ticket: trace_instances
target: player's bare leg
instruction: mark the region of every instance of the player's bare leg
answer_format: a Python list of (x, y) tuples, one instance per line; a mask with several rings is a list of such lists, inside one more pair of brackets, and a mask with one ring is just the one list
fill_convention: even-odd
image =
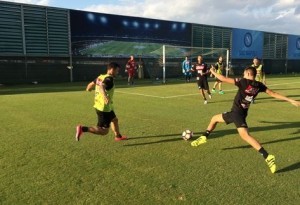
[(130, 85), (131, 79), (130, 75), (129, 77), (128, 75), (128, 85)]
[(211, 92), (208, 90), (210, 89), (204, 91), (206, 92), (206, 93), (209, 97), (209, 99), (212, 99)]
[(204, 104), (207, 104), (207, 100), (205, 94), (204, 89), (200, 88), (202, 89), (199, 90), (204, 100)]
[(212, 93), (215, 93), (217, 91), (215, 90), (217, 86), (219, 83), (220, 82), (216, 81), (213, 86), (212, 91)]
[(224, 91), (222, 89), (222, 82), (219, 82), (219, 94), (224, 94)]
[(207, 142), (207, 138), (211, 132), (215, 129), (218, 123), (224, 122), (224, 120), (222, 116), (222, 114), (217, 114), (219, 115), (216, 115), (212, 117), (210, 122), (205, 133), (203, 134), (197, 139), (192, 142), (191, 145), (195, 147), (201, 144), (203, 144)]
[(222, 83), (220, 81), (218, 85), (219, 87), (219, 91), (222, 91)]
[(131, 75), (129, 75), (128, 80), (128, 85), (132, 85), (133, 83), (133, 76)]
[(115, 137), (115, 141), (126, 140), (127, 138), (126, 136), (122, 136), (120, 133), (118, 119), (117, 117), (113, 119), (111, 123), (111, 128), (114, 133)]
[(121, 135), (120, 134), (118, 121), (118, 118), (114, 118), (111, 123), (111, 128), (115, 136)]
[(99, 135), (107, 135), (109, 131), (109, 130), (108, 128), (104, 128), (96, 126), (92, 126), (94, 127), (88, 127), (88, 132)]
[(239, 128), (237, 129), (242, 139), (248, 143), (249, 144), (263, 156), (272, 173), (275, 173), (276, 171), (275, 156), (273, 155), (268, 154), (268, 153), (261, 145), (258, 141), (249, 134), (248, 129), (249, 128)]
[(207, 128), (208, 131), (211, 132), (215, 129), (218, 123), (222, 123), (225, 122), (222, 116), (222, 114), (218, 114), (216, 115), (215, 115), (212, 117), (210, 122)]
[(254, 149), (258, 151), (262, 146), (261, 145), (258, 141), (249, 134), (248, 129), (249, 128), (240, 127), (242, 128), (237, 128), (238, 132), (242, 139), (252, 146)]
[(96, 126), (92, 127), (88, 127), (79, 125), (76, 128), (76, 133), (75, 137), (76, 141), (79, 141), (81, 137), (84, 132), (88, 132), (99, 135), (104, 135), (108, 134), (109, 130), (108, 128), (103, 128)]
[(131, 85), (135, 84), (134, 83), (134, 76), (131, 76)]

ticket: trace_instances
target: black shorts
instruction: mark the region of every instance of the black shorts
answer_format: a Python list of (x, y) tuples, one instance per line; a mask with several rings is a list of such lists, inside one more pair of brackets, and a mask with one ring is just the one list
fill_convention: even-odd
[(197, 77), (197, 84), (199, 89), (209, 90), (209, 88), (207, 78)]
[(236, 128), (242, 128), (240, 127), (248, 128), (246, 121), (247, 114), (243, 114), (238, 112), (230, 111), (232, 112), (226, 112), (222, 114), (222, 116), (226, 124), (229, 124), (233, 122), (235, 124)]
[(115, 117), (116, 119), (116, 116), (114, 112), (115, 111), (108, 112), (104, 112), (97, 110), (96, 111), (98, 117), (98, 121), (97, 126), (103, 128), (109, 128), (110, 126), (110, 124)]

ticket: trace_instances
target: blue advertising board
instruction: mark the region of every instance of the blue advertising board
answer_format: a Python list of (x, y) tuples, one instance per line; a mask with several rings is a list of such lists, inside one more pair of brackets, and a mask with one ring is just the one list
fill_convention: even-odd
[(256, 56), (257, 57), (262, 58), (263, 50), (263, 32), (259, 31), (248, 30), (242, 29), (233, 29), (232, 32), (232, 59), (251, 59)]
[(289, 35), (288, 38), (288, 59), (292, 60), (299, 59), (300, 59), (300, 36), (293, 35)]

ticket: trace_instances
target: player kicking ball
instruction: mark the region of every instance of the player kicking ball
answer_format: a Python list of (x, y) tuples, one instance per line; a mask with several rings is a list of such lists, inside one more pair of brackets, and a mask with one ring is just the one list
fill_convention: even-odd
[(90, 127), (78, 125), (76, 128), (76, 133), (75, 138), (78, 142), (82, 136), (83, 132), (88, 132), (99, 135), (108, 135), (110, 124), (115, 136), (115, 141), (127, 140), (127, 137), (121, 135), (119, 129), (118, 119), (115, 114), (113, 108), (113, 96), (115, 87), (114, 84), (114, 78), (118, 74), (120, 66), (116, 63), (112, 62), (107, 67), (107, 73), (98, 77), (93, 81), (88, 84), (85, 91), (91, 91), (95, 86), (95, 98), (94, 107), (96, 111), (98, 117), (98, 121), (97, 126)]
[(234, 78), (236, 79), (229, 78), (217, 73), (213, 67), (210, 72), (223, 82), (233, 84), (238, 87), (238, 90), (234, 100), (232, 108), (230, 112), (227, 112), (213, 116), (207, 128), (206, 132), (201, 135), (198, 139), (193, 141), (191, 145), (195, 147), (207, 142), (207, 138), (210, 134), (216, 127), (217, 124), (225, 122), (227, 124), (234, 123), (241, 138), (249, 144), (263, 156), (266, 162), (272, 173), (276, 172), (275, 156), (268, 153), (262, 146), (254, 137), (250, 135), (246, 121), (248, 110), (253, 99), (257, 96), (259, 92), (264, 92), (272, 97), (289, 102), (297, 107), (300, 106), (300, 102), (294, 100), (287, 97), (281, 95), (269, 89), (262, 83), (255, 80), (256, 73), (256, 69), (252, 67), (247, 67), (244, 71), (243, 78)]

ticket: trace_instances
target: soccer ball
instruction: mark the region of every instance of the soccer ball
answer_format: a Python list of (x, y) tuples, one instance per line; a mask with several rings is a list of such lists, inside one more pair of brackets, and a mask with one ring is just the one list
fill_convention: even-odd
[(187, 129), (188, 130), (183, 131), (182, 136), (182, 137), (184, 140), (188, 140), (192, 138), (193, 136), (193, 132), (192, 131)]

